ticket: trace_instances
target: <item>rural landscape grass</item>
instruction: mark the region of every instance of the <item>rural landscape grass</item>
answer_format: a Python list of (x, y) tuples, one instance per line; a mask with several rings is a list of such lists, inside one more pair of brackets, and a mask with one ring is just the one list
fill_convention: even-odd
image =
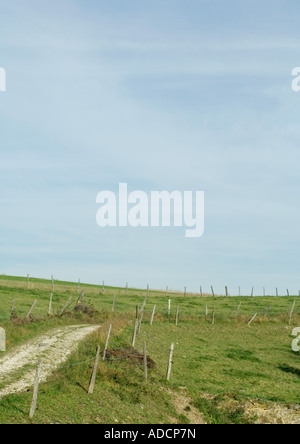
[[(130, 355), (137, 305), (141, 307), (147, 294), (145, 290), (106, 287), (81, 284), (78, 290), (78, 284), (56, 281), (53, 296), (52, 315), (48, 316), (49, 299), (52, 288), (52, 281), (0, 276), (0, 324), (7, 332), (7, 355), (16, 347), (53, 329), (67, 325), (84, 324), (101, 325), (100, 329), (80, 343), (78, 348), (61, 368), (54, 370), (49, 379), (40, 385), (37, 410), (33, 419), (28, 419), (33, 390), (11, 394), (0, 399), (0, 423), (78, 423), (127, 424), (189, 424), (196, 418), (206, 423), (252, 423), (257, 417), (246, 414), (245, 405), (249, 403), (275, 404), (296, 409), (299, 402), (299, 387), (300, 367), (299, 354), (291, 351), (292, 329), (300, 326), (299, 296), (232, 297), (186, 294), (151, 290), (147, 299), (142, 321), (134, 348), (142, 355), (145, 341), (149, 360), (148, 379), (144, 378), (143, 360)], [(108, 348), (107, 360), (99, 362), (94, 393), (87, 395), (98, 343), (103, 353), (107, 332), (111, 324), (112, 330)], [(89, 308), (88, 313), (72, 310), (82, 289), (84, 293), (83, 304)], [(171, 343), (175, 343), (170, 382), (166, 377)], [(58, 316), (70, 296), (73, 300), (63, 316)], [(35, 299), (36, 305), (29, 319), (24, 319)], [(150, 321), (154, 304), (156, 308), (153, 326)], [(296, 299), (296, 305), (290, 322), (290, 310)], [(11, 319), (12, 300), (16, 311)], [(178, 326), (175, 318), (178, 306)], [(250, 326), (248, 321), (257, 314)], [(115, 299), (114, 313), (112, 310), (114, 295)], [(171, 313), (168, 303), (171, 299)], [(16, 372), (16, 379), (22, 375)], [(0, 352), (0, 359), (5, 354)]]

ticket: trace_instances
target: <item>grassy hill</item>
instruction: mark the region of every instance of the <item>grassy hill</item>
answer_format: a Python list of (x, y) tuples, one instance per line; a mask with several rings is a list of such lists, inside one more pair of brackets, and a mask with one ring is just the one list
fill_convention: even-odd
[[(37, 411), (32, 421), (28, 417), (32, 395), (32, 391), (10, 395), (0, 400), (0, 423), (80, 423), (131, 424), (190, 423), (196, 415), (209, 423), (244, 423), (254, 421), (247, 413), (245, 405), (258, 400), (263, 404), (275, 402), (284, 407), (299, 404), (299, 382), (300, 368), (299, 355), (291, 351), (292, 328), (300, 326), (299, 297), (218, 297), (189, 295), (150, 291), (135, 345), (136, 354), (132, 355), (131, 347), (137, 306), (141, 307), (148, 292), (141, 290), (104, 287), (81, 284), (79, 291), (77, 283), (55, 282), (52, 306), (52, 315), (48, 316), (49, 302), (52, 286), (51, 281), (19, 278), (0, 276), (0, 326), (5, 328), (7, 336), (7, 353), (17, 346), (56, 327), (77, 324), (102, 324), (100, 333), (89, 336), (61, 369), (55, 370), (49, 380), (40, 386)], [(97, 346), (99, 342), (103, 352), (109, 325), (112, 325), (112, 335), (109, 342), (107, 360), (99, 363), (94, 395), (87, 395)], [(85, 292), (83, 302), (89, 309), (87, 314), (73, 310), (81, 290)], [(166, 378), (171, 343), (175, 343), (171, 377), (169, 383)], [(149, 360), (148, 379), (144, 378), (143, 350), (145, 341)], [(63, 316), (57, 316), (71, 296), (72, 301)], [(34, 301), (38, 301), (29, 319), (24, 319)], [(294, 299), (296, 305), (290, 326), (289, 315)], [(156, 309), (152, 327), (150, 321), (154, 304)], [(254, 314), (258, 314), (250, 326), (247, 325)], [(11, 310), (13, 299), (15, 310), (11, 319)], [(177, 326), (176, 319), (177, 306), (179, 311)], [(112, 313), (114, 295), (116, 305)], [(168, 303), (171, 298), (171, 313)]]

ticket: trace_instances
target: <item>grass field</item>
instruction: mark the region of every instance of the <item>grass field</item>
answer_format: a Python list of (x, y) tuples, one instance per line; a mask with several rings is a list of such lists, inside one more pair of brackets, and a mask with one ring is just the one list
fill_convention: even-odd
[[(145, 341), (148, 355), (153, 361), (153, 368), (148, 368), (148, 380), (144, 379), (143, 363), (129, 357), (126, 351), (131, 344), (137, 305), (141, 306), (148, 292), (142, 290), (105, 287), (81, 284), (80, 289), (85, 291), (83, 303), (95, 309), (90, 316), (72, 311), (79, 295), (78, 285), (66, 282), (55, 282), (53, 301), (53, 316), (47, 316), (52, 282), (44, 280), (20, 278), (0, 276), (0, 326), (5, 328), (7, 336), (7, 353), (17, 346), (58, 326), (89, 323), (102, 325), (100, 333), (89, 336), (61, 369), (55, 371), (46, 383), (41, 384), (36, 415), (32, 421), (28, 416), (33, 391), (10, 395), (0, 400), (0, 423), (80, 423), (131, 424), (191, 423), (191, 411), (198, 412), (206, 423), (246, 423), (256, 420), (245, 415), (244, 404), (258, 400), (262, 403), (276, 402), (283, 406), (293, 406), (299, 403), (299, 386), (300, 367), (299, 354), (293, 352), (291, 347), (293, 327), (300, 327), (300, 309), (298, 296), (282, 297), (217, 297), (170, 293), (150, 291), (135, 348), (142, 353)], [(108, 360), (99, 364), (94, 395), (87, 395), (96, 350), (99, 340), (103, 351), (108, 328), (111, 323), (113, 328), (108, 351)], [(171, 342), (175, 344), (170, 382), (166, 382), (166, 376)], [(68, 311), (61, 317), (56, 316), (72, 295), (73, 299)], [(37, 303), (29, 321), (23, 320), (35, 299)], [(149, 322), (154, 304), (157, 308), (153, 326)], [(294, 300), (297, 304), (289, 326), (289, 314)], [(174, 400), (179, 398), (185, 401), (181, 410)], [(15, 299), (15, 317), (11, 320), (11, 307)], [(179, 307), (179, 323), (175, 326), (176, 308)], [(116, 294), (115, 312), (111, 313), (114, 294)], [(257, 316), (249, 328), (248, 323), (255, 313)], [(171, 314), (168, 313), (168, 302), (171, 298)]]

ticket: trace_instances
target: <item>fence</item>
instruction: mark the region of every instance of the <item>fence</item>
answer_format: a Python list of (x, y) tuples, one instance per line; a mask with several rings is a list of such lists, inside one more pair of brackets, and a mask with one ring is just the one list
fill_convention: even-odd
[[(222, 300), (217, 298), (209, 304), (201, 298), (197, 301), (193, 300), (189, 308), (187, 299), (179, 299), (178, 297), (173, 299), (166, 299), (160, 298), (159, 303), (153, 298), (154, 303), (151, 309), (142, 310), (143, 315), (149, 313), (150, 323), (153, 323), (154, 317), (161, 316), (169, 318), (175, 318), (177, 324), (180, 318), (189, 320), (193, 319), (202, 318), (208, 319), (210, 315), (213, 320), (223, 320), (236, 318), (244, 316), (252, 316), (255, 314), (259, 317), (289, 316), (289, 324), (290, 326), (294, 315), (300, 315), (299, 306), (296, 306), (296, 301), (293, 296), (289, 307), (286, 299), (285, 310), (282, 310), (282, 305), (273, 304), (264, 306), (259, 298), (251, 298), (241, 297), (245, 301), (239, 301), (234, 304), (234, 298), (230, 298), (231, 305), (226, 304), (222, 305)], [(72, 296), (60, 306), (56, 305), (56, 313), (53, 314), (53, 292), (49, 297), (49, 305), (45, 305), (45, 301), (36, 299), (25, 308), (26, 302), (22, 299), (22, 307), (19, 308), (14, 296), (11, 302), (11, 307), (0, 310), (0, 320), (7, 321), (19, 317), (29, 320), (36, 313), (35, 309), (39, 309), (36, 316), (45, 317), (54, 316), (61, 317), (67, 312), (74, 300)], [(115, 293), (113, 298), (110, 302), (101, 300), (97, 301), (99, 307), (95, 308), (95, 313), (100, 310), (104, 312), (113, 313), (117, 312), (117, 302), (127, 305), (123, 298), (118, 300)], [(124, 313), (136, 309), (135, 303), (128, 303), (128, 307), (123, 308)], [(77, 307), (82, 301), (77, 301)], [(111, 308), (108, 307), (111, 302)], [(282, 297), (282, 300), (287, 298)]]

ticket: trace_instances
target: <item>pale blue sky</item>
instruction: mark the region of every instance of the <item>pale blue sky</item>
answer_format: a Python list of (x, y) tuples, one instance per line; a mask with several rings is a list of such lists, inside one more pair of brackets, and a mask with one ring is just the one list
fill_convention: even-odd
[[(0, 93), (0, 273), (37, 276), (94, 282), (145, 287), (149, 281), (151, 287), (197, 290), (201, 284), (205, 291), (213, 284), (217, 291), (223, 291), (226, 284), (234, 294), (240, 284), (245, 293), (253, 286), (260, 294), (264, 285), (271, 294), (278, 288), (296, 293), (300, 289), (299, 268), (299, 185), (300, 95), (291, 90), (291, 70), (300, 64), (300, 6), (297, 0), (204, 0), (96, 0), (54, 1), (30, 0), (0, 1), (0, 65), (7, 71), (7, 93)], [(206, 231), (201, 239), (185, 239), (183, 229), (100, 229), (96, 224), (96, 194), (103, 189), (117, 190), (119, 182), (127, 182), (130, 190), (203, 190), (206, 194)]]

